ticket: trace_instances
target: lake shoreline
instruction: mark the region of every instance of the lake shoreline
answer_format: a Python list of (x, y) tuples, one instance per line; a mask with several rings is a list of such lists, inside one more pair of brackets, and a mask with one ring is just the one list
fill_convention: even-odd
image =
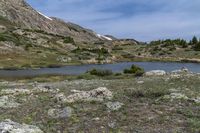
[(26, 70), (31, 69), (36, 70), (44, 68), (59, 68), (69, 66), (74, 66), (91, 65), (98, 65), (113, 64), (122, 63), (139, 62), (152, 62), (169, 63), (193, 63), (200, 64), (200, 60), (198, 59), (179, 59), (175, 60), (166, 58), (167, 59), (151, 58), (142, 58), (144, 59), (138, 58), (136, 58), (134, 59), (121, 60), (110, 62), (112, 63), (83, 63), (67, 64), (60, 64), (56, 65), (52, 64), (53, 65), (44, 66), (28, 67), (1, 67), (0, 70), (8, 70), (12, 71), (19, 70)]

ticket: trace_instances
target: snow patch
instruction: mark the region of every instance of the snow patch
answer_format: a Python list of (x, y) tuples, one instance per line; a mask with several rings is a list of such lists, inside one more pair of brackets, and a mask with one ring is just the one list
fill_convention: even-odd
[(111, 41), (112, 41), (112, 39), (103, 35), (97, 34), (98, 37), (101, 38)]
[(52, 20), (50, 21), (54, 20), (49, 17), (45, 15), (38, 11), (37, 11), (39, 14), (43, 16), (47, 19)]

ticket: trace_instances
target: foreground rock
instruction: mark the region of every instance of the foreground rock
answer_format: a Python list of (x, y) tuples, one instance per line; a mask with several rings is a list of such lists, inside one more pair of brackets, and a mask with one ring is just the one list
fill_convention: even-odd
[(185, 94), (179, 93), (172, 93), (169, 95), (164, 96), (164, 99), (169, 99), (174, 100), (181, 99), (185, 100), (189, 100), (189, 99)]
[(153, 71), (146, 72), (145, 75), (148, 76), (161, 76), (166, 75), (166, 72), (163, 70), (151, 70)]
[(119, 102), (107, 102), (106, 105), (108, 109), (112, 111), (116, 111), (120, 109), (124, 104)]
[(0, 133), (43, 133), (43, 131), (41, 131), (38, 127), (30, 125), (22, 124), (17, 123), (10, 120), (6, 120), (0, 123)]
[(17, 89), (19, 88), (11, 89), (2, 89), (0, 92), (0, 94), (5, 95), (16, 95), (14, 96), (19, 95), (29, 95), (35, 93), (56, 93), (60, 91), (57, 89), (53, 89), (49, 87), (45, 86), (46, 87), (38, 86), (32, 89)]
[(106, 99), (110, 100), (111, 98), (112, 100), (113, 95), (111, 91), (110, 92), (107, 88), (101, 87), (90, 91), (85, 91), (76, 93), (67, 97), (66, 100), (68, 103), (72, 103), (80, 101), (85, 101), (87, 102), (96, 101), (100, 102)]
[(67, 107), (63, 109), (49, 109), (48, 111), (48, 115), (49, 117), (57, 119), (58, 118), (67, 118), (71, 117), (73, 110), (71, 107)]
[(181, 70), (175, 70), (170, 73), (175, 74), (190, 73), (188, 72), (190, 72), (189, 69), (188, 69), (184, 67), (184, 68), (179, 69)]
[(0, 99), (0, 108), (15, 108), (19, 106), (20, 104), (16, 102), (15, 101), (13, 97), (9, 96), (1, 96)]

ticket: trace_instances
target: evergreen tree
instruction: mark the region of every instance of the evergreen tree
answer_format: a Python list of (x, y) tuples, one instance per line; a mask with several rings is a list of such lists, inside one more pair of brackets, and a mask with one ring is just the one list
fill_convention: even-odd
[(198, 43), (199, 42), (196, 36), (195, 35), (192, 39), (192, 44), (194, 45)]
[(194, 46), (194, 50), (196, 51), (200, 51), (200, 42), (196, 43)]

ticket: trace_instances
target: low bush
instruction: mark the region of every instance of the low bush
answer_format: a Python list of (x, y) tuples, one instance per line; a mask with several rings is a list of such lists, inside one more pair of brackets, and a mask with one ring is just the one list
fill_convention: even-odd
[(103, 76), (101, 77), (105, 76), (108, 76), (113, 74), (114, 73), (110, 70), (103, 70), (97, 69), (93, 69), (87, 72), (88, 73), (92, 74), (90, 75)]
[(136, 76), (142, 76), (144, 73), (144, 69), (139, 67), (135, 65), (132, 65), (130, 69), (125, 69), (124, 72), (126, 74), (134, 74)]
[(74, 39), (70, 37), (65, 37), (64, 41), (62, 42), (66, 43), (70, 43), (75, 44)]

